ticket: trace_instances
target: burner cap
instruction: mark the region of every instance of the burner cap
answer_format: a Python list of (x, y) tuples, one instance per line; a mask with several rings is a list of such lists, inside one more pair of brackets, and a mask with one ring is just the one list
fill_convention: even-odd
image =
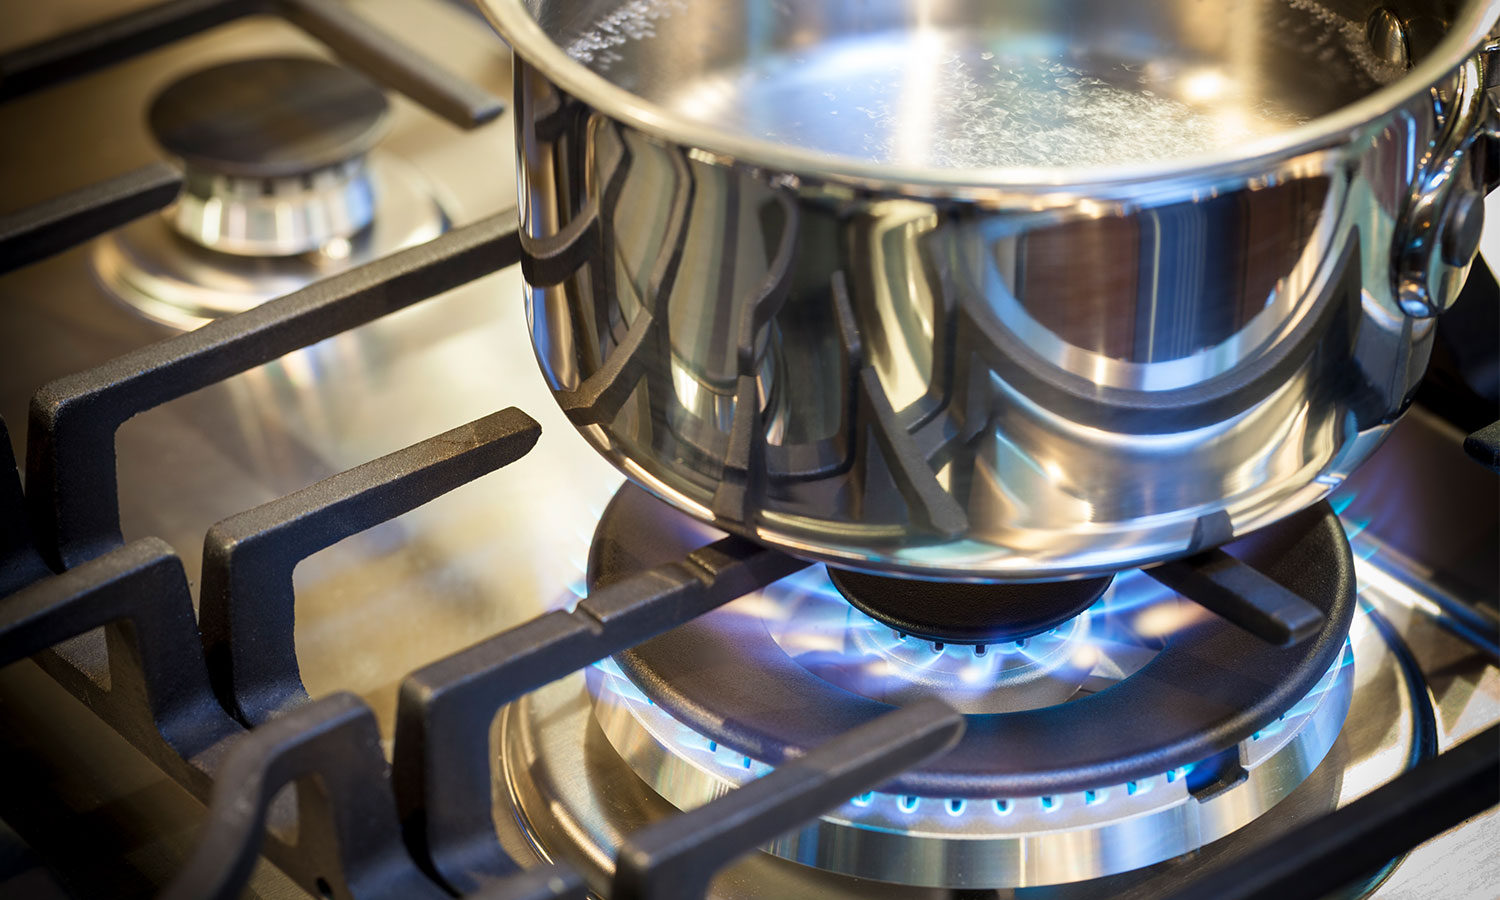
[(368, 152), (382, 135), (389, 104), (379, 87), (361, 74), (316, 58), (270, 57), (240, 60), (198, 71), (172, 84), (157, 97), (149, 112), (150, 127), (161, 146), (195, 172), (244, 178), (279, 178), (297, 176), (345, 163)]
[(365, 158), (383, 132), (388, 104), (382, 91), (364, 76), (318, 58), (247, 58), (196, 72), (170, 86), (158, 96), (150, 111), (151, 128), (166, 151), (180, 158), (185, 168), (183, 189), (170, 215), (174, 228), (183, 238), (220, 253), (257, 258), (288, 257), (316, 251), (368, 229), (375, 217), (375, 190)]
[(851, 605), (900, 633), (942, 644), (984, 645), (1018, 641), (1049, 630), (1077, 616), (1096, 602), (1112, 582), (1112, 576), (1077, 581), (1015, 584), (980, 584), (928, 581), (874, 575), (831, 567), (827, 568), (833, 584)]

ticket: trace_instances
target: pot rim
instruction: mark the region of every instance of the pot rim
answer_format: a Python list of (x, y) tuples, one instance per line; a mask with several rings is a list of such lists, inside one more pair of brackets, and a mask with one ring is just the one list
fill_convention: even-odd
[(1200, 184), (1252, 175), (1272, 162), (1345, 144), (1364, 128), (1431, 89), (1466, 61), (1500, 21), (1500, 0), (1469, 0), (1437, 48), (1403, 77), (1350, 104), (1298, 126), (1244, 144), (1229, 151), (1192, 155), (1169, 161), (1101, 167), (1012, 167), (944, 168), (889, 165), (729, 132), (673, 111), (622, 88), (572, 58), (543, 31), (521, 0), (474, 0), (512, 50), (559, 88), (611, 117), (668, 144), (681, 145), (723, 157), (730, 164), (742, 164), (825, 182), (841, 182), (864, 189), (898, 193), (917, 191), (953, 197), (985, 192), (1042, 193), (1065, 188), (1115, 189), (1170, 179), (1190, 179)]

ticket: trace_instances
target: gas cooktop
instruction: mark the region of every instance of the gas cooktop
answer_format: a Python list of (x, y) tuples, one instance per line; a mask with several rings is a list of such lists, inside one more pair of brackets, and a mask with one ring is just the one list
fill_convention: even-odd
[(137, 12), (69, 3), (52, 24), (26, 12), (0, 49), (0, 129), (24, 137), (1, 148), (0, 401), (0, 756), (0, 894), (51, 896), (626, 897), (1491, 897), (1499, 880), (1495, 724), (1500, 718), (1496, 639), (1500, 530), (1495, 475), (1463, 453), (1465, 433), (1498, 415), (1470, 394), (1474, 340), (1462, 340), (1380, 452), (1325, 504), (1185, 564), (1054, 585), (920, 585), (810, 565), (698, 525), (623, 480), (576, 435), (537, 373), (521, 299), (508, 57), (485, 23), (447, 2), (176, 2)]

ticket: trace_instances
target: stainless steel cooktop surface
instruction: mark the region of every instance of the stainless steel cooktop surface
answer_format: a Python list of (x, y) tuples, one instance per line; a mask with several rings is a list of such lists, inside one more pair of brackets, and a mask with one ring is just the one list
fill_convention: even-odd
[[(353, 690), (373, 707), (389, 751), (399, 683), (410, 671), (551, 609), (570, 607), (582, 594), (594, 527), (623, 479), (576, 434), (542, 382), (528, 337), (519, 267), (512, 267), (138, 416), (120, 428), (116, 447), (124, 538), (159, 536), (176, 548), (196, 589), (204, 534), (215, 522), (504, 407), (517, 406), (542, 424), (540, 444), (517, 463), (312, 556), (295, 571), (297, 659), (311, 695)], [(1395, 624), (1419, 664), (1433, 708), (1440, 750), (1500, 720), (1500, 672), (1433, 619), (1439, 594), (1494, 605), (1496, 497), (1494, 477), (1464, 457), (1458, 430), (1417, 407), (1372, 462), (1335, 498), (1359, 559), (1362, 602)], [(71, 889), (147, 896), (184, 864), (204, 808), (105, 728), (29, 662), (0, 670), (0, 757), (13, 784), (46, 785), (50, 804), (0, 800), (0, 817), (50, 864), (74, 867)], [(326, 48), (277, 18), (249, 18), (0, 107), (0, 216), (161, 158), (145, 121), (150, 99), (167, 84), (206, 65), (255, 56), (328, 56)], [(671, 809), (603, 749), (589, 716), (600, 715), (580, 673), (508, 711), (496, 745), (497, 821), (510, 850), (578, 859), (607, 871), (612, 838)], [(177, 333), (123, 300), (109, 285), (110, 236), (0, 278), (0, 408), (19, 460), (24, 458), (28, 400), (40, 385)], [(390, 127), (378, 150), (425, 187), (450, 224), (461, 225), (516, 206), (513, 124), (509, 115), (472, 131), (459, 130), (392, 92)], [(1337, 804), (1346, 804), (1401, 771), (1411, 753), (1413, 716), (1389, 657), (1367, 647), (1337, 763)], [(509, 55), (484, 22), (464, 7), (435, 0), (361, 0), (348, 4), (376, 24), (427, 50), (451, 70), (503, 98), (511, 95)], [(1415, 851), (1378, 890), (1384, 898), (1482, 898), (1500, 886), (1500, 825), (1493, 810)], [(0, 14), (17, 22), (0, 49), (26, 44), (129, 5), (71, 2)], [(829, 878), (765, 876), (764, 887), (746, 889), (755, 862), (718, 882), (718, 895), (875, 896)], [(67, 860), (66, 833), (81, 828), (119, 853), (115, 859)], [(301, 890), (264, 861), (251, 884), (256, 896), (300, 896)], [(881, 888), (880, 896), (935, 896), (921, 889)], [(1500, 260), (1500, 228), (1490, 229), (1485, 251)], [(615, 749), (633, 740), (615, 718)]]

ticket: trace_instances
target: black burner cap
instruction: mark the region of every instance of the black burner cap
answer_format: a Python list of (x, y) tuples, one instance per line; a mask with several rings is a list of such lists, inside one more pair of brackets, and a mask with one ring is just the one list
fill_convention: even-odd
[(269, 57), (240, 60), (194, 72), (169, 86), (154, 101), (149, 114), (150, 129), (166, 151), (182, 159), (187, 168), (225, 176), (268, 178), (298, 176), (354, 159), (372, 148), (384, 131), (388, 102), (380, 87), (360, 73), (317, 58)]
[(900, 633), (939, 643), (983, 645), (1017, 641), (1049, 630), (1069, 620), (1093, 605), (1111, 584), (1112, 576), (1084, 580), (1024, 584), (962, 583), (916, 580), (868, 574), (831, 567), (827, 568), (833, 584), (853, 606)]

